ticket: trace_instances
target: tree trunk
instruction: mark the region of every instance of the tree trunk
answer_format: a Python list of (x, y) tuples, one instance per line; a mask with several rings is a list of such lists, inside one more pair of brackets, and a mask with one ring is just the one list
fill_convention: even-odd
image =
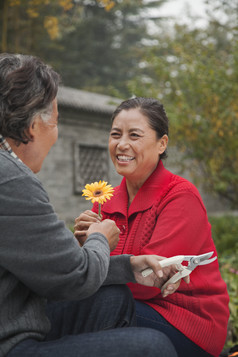
[(2, 46), (2, 52), (7, 52), (7, 37), (8, 19), (8, 0), (3, 0), (3, 9), (2, 18), (3, 16), (2, 23), (2, 43), (1, 48)]

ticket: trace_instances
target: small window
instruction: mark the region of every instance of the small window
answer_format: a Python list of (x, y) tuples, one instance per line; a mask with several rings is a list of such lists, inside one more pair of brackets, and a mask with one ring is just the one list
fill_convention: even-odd
[(81, 194), (86, 184), (101, 180), (108, 181), (109, 177), (109, 171), (108, 152), (106, 146), (94, 146), (76, 143), (74, 145), (74, 173), (75, 193)]

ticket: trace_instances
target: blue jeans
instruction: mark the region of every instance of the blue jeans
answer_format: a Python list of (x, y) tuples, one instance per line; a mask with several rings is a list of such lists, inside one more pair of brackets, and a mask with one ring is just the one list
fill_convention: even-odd
[(44, 341), (39, 341), (31, 339), (23, 341), (16, 346), (8, 353), (7, 357), (106, 357), (152, 357), (156, 356), (161, 357), (177, 357), (174, 347), (166, 335), (156, 330), (143, 328), (134, 327), (136, 323), (135, 318), (135, 306), (131, 293), (127, 287), (123, 285), (111, 286), (103, 287), (95, 294), (89, 298), (79, 301), (49, 303), (47, 313), (52, 325), (52, 329), (47, 335)]
[(156, 311), (148, 305), (140, 301), (136, 300), (136, 311), (137, 327), (143, 327), (152, 328), (162, 332), (167, 335), (170, 340), (173, 344), (179, 357), (213, 357), (190, 340), (182, 333), (173, 326), (166, 320)]

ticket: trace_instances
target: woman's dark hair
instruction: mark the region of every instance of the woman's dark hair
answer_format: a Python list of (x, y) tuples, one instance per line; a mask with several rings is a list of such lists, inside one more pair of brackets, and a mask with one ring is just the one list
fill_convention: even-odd
[[(117, 107), (112, 116), (111, 121), (113, 122), (116, 116), (123, 110), (127, 110), (134, 109), (138, 108), (142, 114), (148, 118), (148, 122), (150, 126), (156, 133), (159, 140), (164, 134), (168, 135), (169, 131), (168, 122), (168, 118), (164, 109), (163, 105), (157, 100), (153, 98), (136, 97), (124, 101)], [(163, 159), (167, 157), (167, 153), (165, 149), (165, 152), (160, 155), (160, 158)]]
[(28, 133), (28, 129), (34, 119), (35, 115), (41, 114), (45, 114), (52, 109), (51, 103), (55, 98), (57, 94), (60, 77), (51, 67), (43, 63), (39, 58), (27, 55), (5, 53), (0, 55), (0, 134), (5, 137), (9, 137), (15, 140), (18, 144), (22, 143), (27, 144), (31, 139)]

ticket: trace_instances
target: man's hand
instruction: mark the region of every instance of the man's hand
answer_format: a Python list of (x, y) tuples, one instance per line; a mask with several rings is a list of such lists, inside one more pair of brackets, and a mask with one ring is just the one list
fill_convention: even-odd
[[(130, 259), (131, 264), (134, 275), (137, 282), (142, 285), (160, 288), (161, 289), (162, 287), (177, 271), (176, 265), (169, 266), (162, 269), (159, 262), (166, 258), (155, 255), (142, 255), (140, 256), (131, 256)], [(169, 284), (163, 292), (161, 296), (165, 297), (175, 292), (178, 288), (180, 284), (181, 280), (173, 284)], [(143, 278), (142, 272), (145, 268), (150, 268), (154, 271), (149, 275)], [(189, 276), (183, 279), (186, 283), (190, 282)]]
[(119, 239), (119, 235), (120, 231), (113, 220), (105, 219), (105, 220), (99, 223), (94, 223), (90, 225), (86, 233), (87, 238), (90, 234), (95, 233), (102, 233), (107, 239), (109, 244), (110, 250), (111, 251), (113, 251), (116, 247), (118, 243)]
[(87, 210), (80, 214), (80, 216), (75, 219), (74, 232), (74, 234), (76, 238), (79, 242), (82, 247), (87, 238), (87, 232), (90, 226), (94, 223), (100, 223), (101, 221), (101, 219), (99, 215), (94, 212), (90, 211), (91, 210)]

